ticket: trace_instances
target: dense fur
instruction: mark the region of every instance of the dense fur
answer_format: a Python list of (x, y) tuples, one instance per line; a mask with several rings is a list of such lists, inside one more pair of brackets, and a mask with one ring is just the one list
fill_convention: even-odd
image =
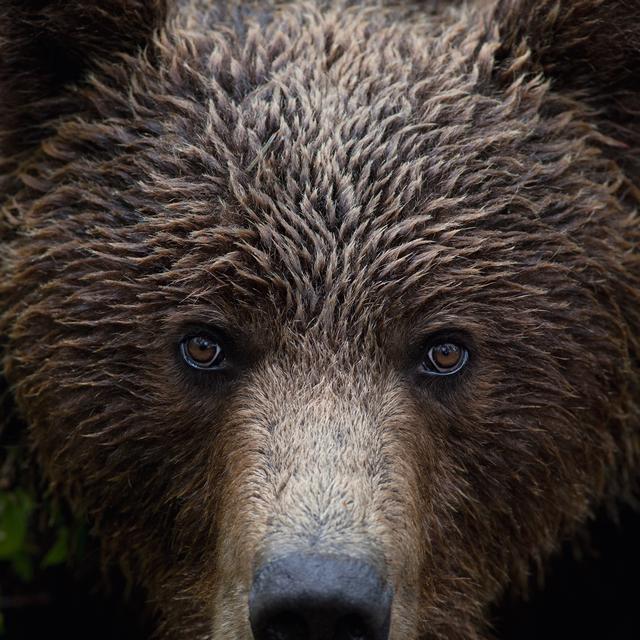
[[(638, 70), (640, 33), (637, 0), (511, 0), (467, 6), (441, 2), (381, 6), (377, 3), (216, 3), (188, 0), (168, 4), (140, 2), (0, 2), (2, 36), (0, 329), (4, 372), (40, 472), (52, 488), (91, 518), (108, 560), (121, 562), (144, 584), (165, 637), (248, 640), (247, 594), (256, 565), (292, 549), (338, 550), (374, 561), (395, 587), (392, 640), (484, 639), (486, 608), (510, 585), (516, 586), (603, 503), (630, 496), (637, 477), (639, 437), (640, 262), (638, 256)], [(225, 332), (232, 370), (221, 376), (186, 370), (176, 347), (186, 331), (205, 325)], [(418, 371), (427, 337), (439, 332), (468, 344), (470, 363), (456, 379), (431, 379)]]

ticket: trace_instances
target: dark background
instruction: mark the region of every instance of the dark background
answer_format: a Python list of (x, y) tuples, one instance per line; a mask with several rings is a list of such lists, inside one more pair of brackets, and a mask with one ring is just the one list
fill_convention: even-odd
[[(568, 544), (552, 562), (543, 590), (534, 589), (529, 602), (518, 602), (508, 598), (493, 611), (496, 635), (499, 640), (638, 640), (640, 636), (640, 515), (626, 508), (621, 511), (619, 526), (601, 515), (590, 528), (590, 543), (579, 551), (584, 557), (577, 561), (574, 549)], [(134, 593), (127, 607), (119, 605), (124, 588), (123, 580), (113, 577), (111, 596), (97, 594), (93, 574), (73, 580), (66, 569), (57, 568), (47, 572), (27, 588), (9, 577), (1, 574), (3, 601), (11, 606), (5, 608), (5, 640), (38, 640), (44, 637), (61, 637), (67, 640), (140, 640), (148, 635), (145, 622), (141, 618), (141, 596)]]
[(638, 640), (640, 636), (640, 513), (624, 507), (620, 512), (618, 526), (602, 513), (590, 527), (588, 547), (580, 550), (583, 557), (577, 560), (572, 545), (566, 544), (561, 554), (552, 561), (543, 590), (534, 589), (529, 602), (513, 602), (507, 598), (494, 613), (498, 639), (506, 640)]

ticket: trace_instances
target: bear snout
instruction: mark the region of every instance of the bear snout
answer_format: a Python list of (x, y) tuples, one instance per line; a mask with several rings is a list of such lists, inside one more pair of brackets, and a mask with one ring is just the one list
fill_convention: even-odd
[(388, 640), (392, 599), (392, 589), (372, 565), (362, 560), (351, 557), (325, 554), (295, 553), (265, 564), (256, 571), (249, 599), (250, 623), (255, 640)]

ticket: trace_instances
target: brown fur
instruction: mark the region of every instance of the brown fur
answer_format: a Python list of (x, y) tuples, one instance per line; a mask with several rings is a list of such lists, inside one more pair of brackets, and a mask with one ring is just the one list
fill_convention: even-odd
[[(257, 563), (294, 549), (340, 550), (374, 561), (395, 587), (392, 640), (486, 638), (486, 607), (583, 526), (597, 506), (631, 494), (638, 470), (640, 292), (638, 198), (640, 3), (635, 0), (512, 0), (468, 6), (455, 3), (224, 3), (184, 0), (164, 6), (150, 0), (108, 3), (0, 2), (2, 35), (0, 331), (4, 373), (41, 473), (50, 486), (91, 517), (107, 558), (126, 565), (146, 588), (165, 637), (248, 640), (247, 593)], [(196, 375), (181, 364), (176, 346), (186, 329), (203, 324), (228, 333), (233, 371), (226, 375)], [(470, 365), (455, 379), (428, 379), (417, 373), (427, 335), (449, 331), (470, 346)], [(52, 63), (50, 51), (63, 51), (62, 63)]]

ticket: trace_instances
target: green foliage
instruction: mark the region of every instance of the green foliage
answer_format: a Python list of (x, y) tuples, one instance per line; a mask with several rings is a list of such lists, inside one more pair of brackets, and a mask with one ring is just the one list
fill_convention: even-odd
[(5, 382), (0, 375), (0, 639), (5, 638), (11, 625), (11, 614), (17, 603), (28, 601), (31, 594), (39, 594), (42, 587), (55, 572), (52, 567), (62, 565), (81, 554), (84, 547), (85, 529), (47, 492), (34, 471), (28, 448), (23, 441), (26, 431), (14, 412)]
[(22, 583), (27, 591), (37, 583), (40, 576), (51, 568), (79, 558), (85, 549), (86, 529), (83, 523), (72, 520), (68, 514), (64, 514), (53, 500), (46, 498), (40, 498), (23, 487), (12, 489), (0, 489), (0, 573), (13, 587), (7, 591), (8, 584), (0, 584), (0, 640), (6, 636), (5, 619), (2, 609), (2, 597), (12, 598), (12, 588)]
[(69, 553), (69, 527), (63, 526), (58, 530), (56, 540), (53, 545), (48, 551), (41, 562), (41, 566), (44, 568), (57, 565), (63, 563), (67, 560)]
[(6, 492), (0, 493), (0, 561), (9, 562), (17, 575), (27, 582), (33, 576), (33, 561), (32, 556), (34, 550), (30, 544), (28, 533), (31, 516), (34, 509), (34, 499), (23, 490), (19, 489), (13, 492)]
[(60, 565), (81, 554), (85, 545), (86, 532), (82, 523), (68, 521), (54, 503), (39, 504), (36, 498), (23, 489), (16, 489), (12, 491), (0, 491), (0, 563), (8, 563), (15, 575), (25, 582), (30, 581), (37, 570)]
[(28, 451), (22, 440), (23, 431), (18, 422), (12, 421), (12, 413), (7, 409), (0, 376), (0, 640), (4, 640), (11, 627), (11, 614), (13, 609), (4, 608), (3, 602), (15, 603), (6, 606), (16, 607), (15, 602), (21, 602), (29, 599), (30, 594), (39, 594), (51, 577), (64, 570), (60, 565), (76, 562), (83, 556), (86, 546), (87, 529), (82, 521), (76, 519), (63, 504), (54, 499), (39, 480), (31, 465)]

